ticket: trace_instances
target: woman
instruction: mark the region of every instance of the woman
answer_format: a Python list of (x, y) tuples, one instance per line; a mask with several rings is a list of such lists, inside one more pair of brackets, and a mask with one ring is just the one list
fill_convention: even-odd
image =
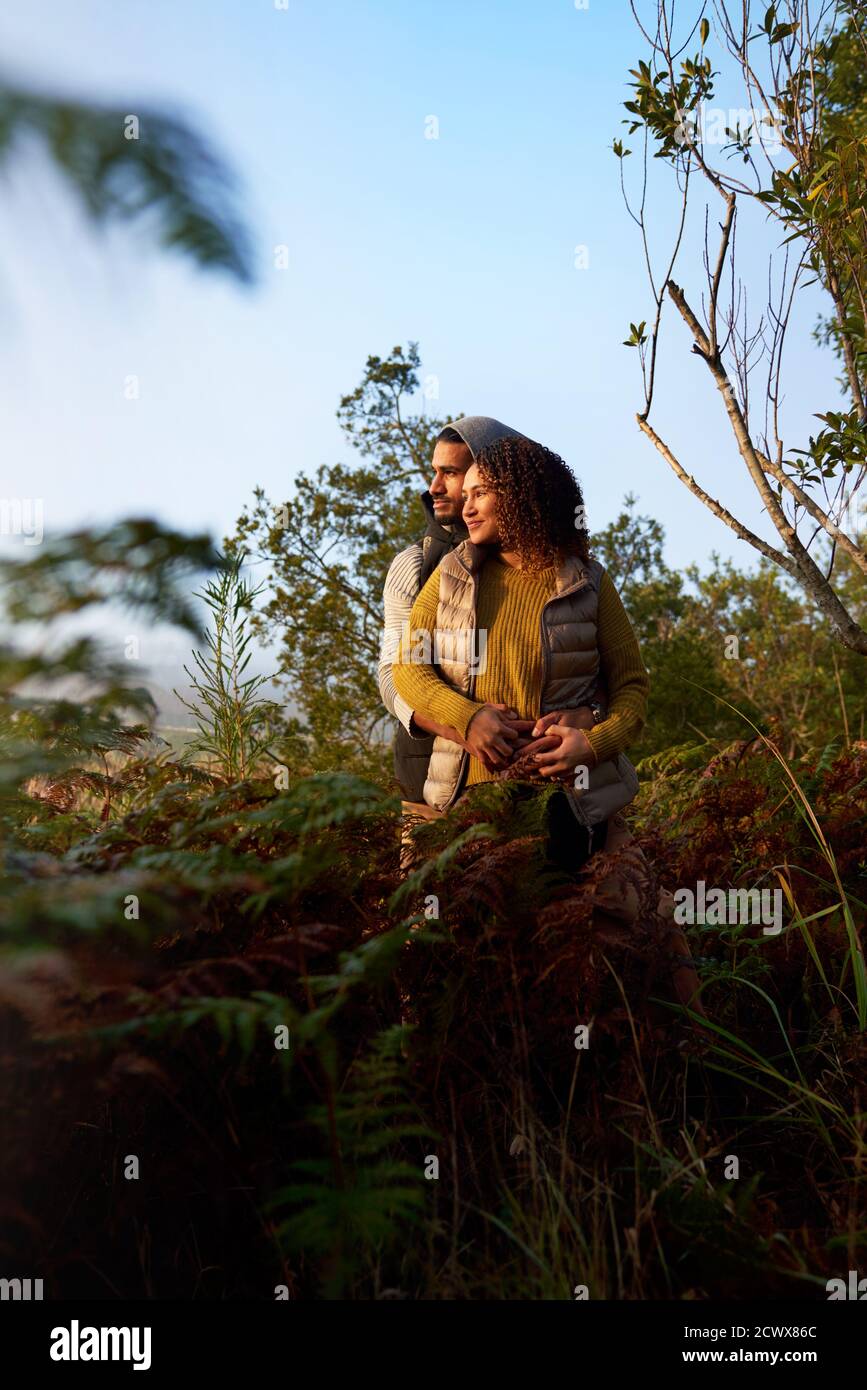
[[(569, 782), (568, 790), (551, 799), (551, 848), (561, 860), (564, 846), (572, 869), (604, 845), (608, 820), (637, 794), (637, 777), (623, 753), (643, 727), (649, 683), (634, 633), (611, 578), (590, 555), (581, 488), (563, 460), (542, 445), (521, 437), (501, 439), (481, 451), (465, 476), (463, 517), (470, 537), (443, 560), (420, 592), (411, 613), (409, 641), (403, 641), (393, 670), (395, 685), (402, 698), (450, 731), (452, 738), (436, 737), (425, 788), (425, 801), (440, 812), (453, 804), (464, 788), (501, 777), (518, 754), (523, 768), (529, 761), (543, 777)], [(599, 721), (585, 732), (574, 711), (591, 704)]]

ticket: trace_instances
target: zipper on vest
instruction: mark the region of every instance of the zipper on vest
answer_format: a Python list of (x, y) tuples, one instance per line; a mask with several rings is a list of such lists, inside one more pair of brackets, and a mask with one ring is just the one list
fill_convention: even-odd
[[(465, 772), (470, 756), (466, 751), (462, 749), (461, 760), (455, 790), (443, 809), (443, 811), (450, 809), (461, 792)], [(473, 586), (473, 635), (475, 639), (478, 631), (477, 625), (478, 609), (478, 572), (472, 574)], [(471, 670), (469, 688), (467, 694), (468, 698), (473, 698), (475, 693), (476, 675), (475, 670)], [(470, 666), (476, 666), (474, 659)], [(475, 652), (475, 640), (473, 649)]]

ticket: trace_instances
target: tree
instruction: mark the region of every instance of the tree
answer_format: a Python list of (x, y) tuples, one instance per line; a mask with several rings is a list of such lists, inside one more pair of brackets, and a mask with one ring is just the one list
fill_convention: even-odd
[[(711, 26), (703, 5), (677, 26), (672, 0), (651, 0), (651, 22), (643, 22), (636, 2), (632, 6), (649, 51), (633, 72), (633, 97), (627, 103), (629, 134), (643, 133), (644, 172), (639, 205), (626, 204), (642, 236), (653, 299), (651, 321), (633, 324), (626, 344), (640, 353), (645, 401), (637, 422), (687, 488), (738, 535), (799, 585), (844, 647), (867, 655), (867, 630), (848, 607), (835, 568), (839, 556), (867, 576), (862, 523), (852, 521), (867, 471), (867, 429), (864, 348), (867, 306), (867, 144), (863, 79), (857, 66), (867, 52), (862, 6), (848, 1), (781, 0), (756, 17), (750, 4), (715, 0), (717, 41), (743, 90), (740, 114), (706, 120), (718, 75), (708, 54)], [(757, 535), (697, 481), (651, 424), (663, 310), (671, 302), (690, 332), (693, 353), (703, 362), (720, 394), (736, 447), (781, 542), (778, 548)], [(799, 449), (784, 443), (782, 415), (784, 347), (796, 297), (817, 280), (829, 297), (832, 323), (825, 331), (843, 360), (849, 407), (820, 414), (824, 428)], [(754, 207), (782, 234), (785, 251), (772, 262), (763, 315), (751, 320), (747, 306), (754, 301), (736, 272), (736, 229), (741, 210)], [(715, 251), (708, 246), (709, 209), (705, 208), (704, 305), (672, 278), (682, 248), (695, 179), (701, 179), (722, 215)], [(650, 152), (675, 176), (678, 210), (672, 245), (661, 274), (652, 269), (646, 212)], [(618, 139), (613, 145), (622, 169), (630, 152)], [(814, 552), (821, 541), (830, 547), (827, 568)], [(763, 366), (765, 386), (756, 392), (751, 378)]]
[(646, 723), (639, 744), (629, 752), (639, 759), (677, 745), (725, 736), (734, 737), (740, 732), (736, 718), (713, 695), (731, 700), (735, 692), (727, 681), (720, 628), (716, 623), (708, 623), (702, 607), (687, 589), (682, 576), (669, 568), (664, 559), (665, 532), (658, 520), (636, 514), (637, 498), (628, 493), (619, 516), (593, 538), (593, 552), (608, 571), (621, 596), (635, 630), (643, 660), (651, 677)]
[[(863, 32), (864, 20), (854, 11), (851, 20), (829, 39), (828, 84), (825, 99), (828, 121), (834, 126), (837, 146), (835, 153), (849, 170), (852, 181), (860, 184), (861, 203), (860, 232), (857, 223), (844, 249), (839, 272), (840, 298), (845, 311), (845, 337), (839, 332), (837, 319), (832, 315), (820, 321), (816, 337), (820, 343), (831, 344), (845, 369), (848, 348), (861, 383), (867, 382), (867, 344), (863, 303), (864, 288), (867, 283), (867, 267), (864, 263), (863, 208), (863, 150), (867, 132), (867, 58)], [(844, 183), (840, 191), (850, 204), (849, 190)], [(854, 274), (849, 272), (849, 263), (853, 258), (858, 262)], [(858, 219), (857, 202), (848, 220)], [(845, 377), (840, 385), (845, 392), (847, 383)]]
[[(725, 679), (728, 700), (762, 727), (773, 725), (780, 748), (788, 759), (815, 754), (837, 740), (841, 745), (863, 735), (866, 704), (861, 656), (850, 650), (840, 650), (820, 612), (772, 563), (763, 559), (755, 571), (743, 571), (713, 554), (711, 570), (701, 575), (694, 564), (685, 573), (695, 587), (695, 621), (706, 633), (736, 636), (737, 643), (712, 642), (717, 670)], [(838, 581), (850, 608), (862, 623), (867, 612), (867, 589), (857, 569), (844, 577), (845, 561), (841, 563)], [(739, 720), (738, 736), (749, 736), (749, 728)]]
[[(114, 657), (95, 637), (68, 630), (64, 621), (71, 615), (87, 616), (111, 602), (149, 621), (175, 624), (196, 638), (200, 632), (199, 616), (189, 594), (192, 576), (211, 569), (220, 560), (208, 536), (181, 534), (147, 518), (129, 518), (105, 528), (79, 531), (47, 540), (38, 548), (0, 562), (0, 581), (7, 638), (0, 642), (0, 842), (17, 816), (28, 816), (27, 780), (36, 776), (52, 784), (61, 776), (102, 795), (106, 817), (115, 795), (137, 778), (135, 767), (113, 776), (107, 761), (110, 755), (132, 753), (148, 742), (156, 712), (152, 696), (139, 682), (138, 663)], [(103, 762), (103, 773), (94, 770), (94, 759)]]
[(0, 167), (11, 164), (34, 136), (47, 152), (53, 164), (97, 223), (143, 221), (162, 248), (182, 251), (203, 268), (221, 270), (244, 282), (252, 277), (247, 234), (233, 206), (233, 180), (226, 165), (212, 152), (201, 136), (184, 121), (142, 105), (132, 111), (55, 97), (0, 82)]
[(226, 540), (227, 553), (243, 549), (268, 566), (266, 581), (270, 596), (255, 619), (261, 636), (278, 644), (279, 678), (301, 715), (287, 720), (282, 757), (296, 765), (310, 759), (315, 768), (383, 772), (391, 724), (381, 704), (375, 671), (382, 641), (382, 591), (388, 566), (395, 554), (424, 532), (424, 520), (418, 496), (426, 486), (434, 440), (445, 422), (413, 411), (409, 400), (417, 390), (420, 361), (416, 343), (405, 349), (397, 345), (387, 359), (369, 356), (360, 386), (341, 399), (337, 415), (347, 441), (360, 457), (356, 464), (321, 465), (313, 475), (302, 473), (295, 482), (290, 500), (275, 504), (258, 488), (252, 505), (240, 515), (235, 534)]
[[(628, 494), (620, 515), (594, 538), (594, 552), (612, 576), (629, 613), (651, 681), (645, 730), (631, 754), (639, 759), (699, 740), (719, 741), (751, 736), (742, 714), (763, 729), (773, 729), (786, 756), (815, 755), (836, 740), (842, 744), (863, 736), (867, 709), (861, 656), (849, 650), (839, 650), (821, 613), (775, 565), (763, 559), (756, 570), (744, 571), (713, 553), (705, 573), (693, 564), (682, 575), (669, 569), (664, 558), (665, 531), (655, 519), (636, 514), (636, 499)], [(862, 624), (867, 616), (867, 586), (859, 570), (840, 557), (837, 582), (850, 610)]]
[[(264, 566), (265, 603), (251, 619), (252, 628), (278, 649), (278, 681), (297, 712), (283, 719), (270, 747), (296, 773), (337, 769), (387, 777), (388, 747), (394, 724), (381, 706), (376, 673), (382, 635), (382, 589), (390, 559), (422, 532), (424, 520), (418, 496), (428, 481), (428, 461), (443, 421), (413, 411), (408, 403), (417, 386), (420, 361), (416, 344), (368, 359), (360, 386), (341, 400), (337, 418), (358, 457), (353, 464), (322, 465), (314, 474), (299, 475), (288, 501), (274, 503), (258, 487), (224, 548), (236, 557), (244, 550)], [(651, 680), (646, 727), (633, 756), (640, 758), (677, 746), (744, 737), (749, 731), (737, 710), (765, 728), (774, 718), (787, 732), (787, 750), (800, 752), (863, 731), (864, 699), (858, 654), (846, 651), (836, 655), (827, 619), (769, 562), (751, 575), (713, 557), (709, 574), (692, 567), (682, 575), (670, 569), (664, 558), (665, 532), (658, 520), (638, 513), (636, 497), (628, 495), (618, 516), (592, 537), (593, 552), (610, 574), (628, 609)], [(867, 585), (860, 570), (840, 555), (836, 571), (841, 595), (857, 621), (867, 620)]]

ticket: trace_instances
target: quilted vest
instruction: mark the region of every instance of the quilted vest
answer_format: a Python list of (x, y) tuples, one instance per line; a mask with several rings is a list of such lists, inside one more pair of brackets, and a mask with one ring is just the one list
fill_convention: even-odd
[[(570, 555), (558, 569), (554, 592), (542, 608), (540, 637), (542, 650), (541, 714), (582, 705), (597, 699), (604, 705), (597, 637), (598, 590), (604, 569), (595, 559), (587, 562)], [(479, 575), (485, 560), (485, 550), (466, 540), (441, 561), (435, 640), (439, 674), (450, 686), (471, 698), (474, 693), (477, 644), (476, 621)], [(603, 822), (633, 800), (638, 790), (638, 776), (629, 760), (621, 754), (590, 769), (587, 788), (565, 787), (567, 799), (578, 821), (587, 827)], [(469, 755), (456, 743), (438, 736), (434, 741), (424, 792), (425, 803), (443, 811), (453, 805), (462, 790)]]
[[(414, 737), (398, 722), (394, 745), (394, 766), (395, 776), (404, 799), (416, 803), (423, 802), (423, 790), (433, 746), (433, 736), (424, 738)], [(468, 536), (462, 518), (446, 527), (437, 520), (430, 494), (427, 490), (419, 496), (427, 519), (427, 527), (421, 543), (422, 556), (418, 584), (419, 592), (444, 555)], [(497, 421), (486, 421), (485, 425), (496, 426)]]

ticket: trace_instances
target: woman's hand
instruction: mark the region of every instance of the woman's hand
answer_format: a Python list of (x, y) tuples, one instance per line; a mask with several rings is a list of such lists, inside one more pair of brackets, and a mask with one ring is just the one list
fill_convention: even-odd
[(598, 760), (585, 732), (581, 729), (571, 727), (561, 723), (553, 723), (546, 727), (544, 739), (539, 740), (540, 746), (552, 739), (557, 739), (557, 745), (546, 751), (538, 751), (533, 755), (542, 777), (557, 777), (572, 773), (577, 766), (595, 767)]
[(510, 761), (516, 746), (522, 735), (530, 732), (533, 721), (520, 721), (515, 710), (505, 705), (485, 704), (471, 719), (466, 731), (464, 746), (469, 753), (480, 760), (489, 771), (505, 767)]
[(561, 724), (570, 728), (588, 730), (594, 727), (595, 721), (592, 709), (587, 705), (583, 705), (576, 708), (551, 712), (540, 717), (536, 722), (532, 730), (532, 739), (540, 738), (553, 724)]
[(561, 740), (557, 734), (551, 734), (555, 726), (562, 726), (574, 730), (588, 730), (596, 726), (592, 709), (587, 704), (576, 708), (548, 713), (539, 717), (533, 725), (529, 740), (522, 740), (518, 750), (525, 754), (533, 755), (559, 749)]

